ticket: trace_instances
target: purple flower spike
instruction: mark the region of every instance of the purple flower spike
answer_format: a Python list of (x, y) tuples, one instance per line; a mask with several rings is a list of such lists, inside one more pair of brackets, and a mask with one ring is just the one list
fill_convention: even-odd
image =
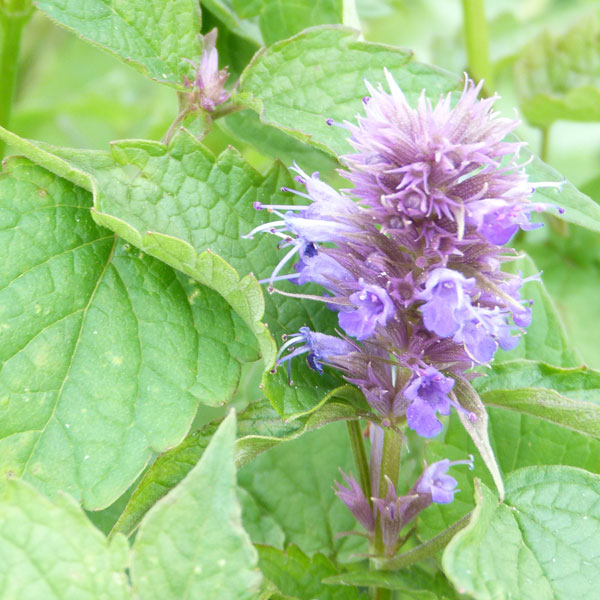
[(387, 292), (381, 286), (366, 284), (361, 277), (359, 280), (360, 290), (350, 295), (349, 299), (356, 308), (352, 310), (339, 312), (339, 324), (347, 334), (355, 337), (360, 341), (372, 336), (378, 324), (384, 326), (393, 315), (395, 311), (394, 304)]
[(462, 464), (467, 464), (471, 470), (473, 467), (473, 458), (471, 455), (469, 460), (453, 461), (446, 459), (436, 462), (427, 467), (413, 488), (420, 495), (429, 496), (432, 502), (443, 504), (447, 504), (452, 502), (457, 491), (457, 481), (451, 476), (446, 473), (451, 466)]
[(352, 476), (348, 476), (344, 472), (340, 470), (348, 488), (335, 481), (337, 487), (335, 493), (351, 512), (366, 531), (372, 534), (375, 529), (375, 518), (372, 509), (359, 484)]
[(425, 288), (419, 295), (420, 299), (426, 300), (424, 305), (419, 308), (423, 314), (423, 320), (426, 328), (443, 337), (448, 337), (457, 332), (461, 324), (460, 311), (466, 307), (470, 306), (470, 300), (467, 293), (475, 288), (475, 282), (473, 278), (468, 279), (458, 272), (445, 268), (437, 268), (431, 272), (427, 280)]
[(450, 412), (451, 403), (448, 394), (454, 385), (454, 379), (445, 376), (433, 367), (427, 367), (423, 373), (412, 380), (404, 391), (404, 397), (413, 402), (408, 406), (406, 413), (407, 422), (410, 428), (414, 430), (423, 437), (434, 437), (441, 431), (443, 426), (436, 416), (437, 412), (447, 416)]

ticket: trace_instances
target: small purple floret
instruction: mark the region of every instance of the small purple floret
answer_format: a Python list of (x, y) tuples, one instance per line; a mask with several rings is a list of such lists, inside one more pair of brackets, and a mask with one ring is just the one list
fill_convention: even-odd
[(350, 295), (349, 299), (356, 308), (352, 310), (339, 312), (339, 323), (348, 335), (355, 337), (359, 340), (364, 340), (373, 334), (378, 325), (384, 326), (393, 315), (395, 311), (394, 303), (386, 291), (381, 286), (366, 284), (362, 278), (358, 281), (362, 289)]
[[(322, 365), (328, 363), (332, 358), (347, 355), (354, 351), (353, 345), (343, 339), (317, 332), (313, 332), (307, 327), (301, 327), (298, 333), (287, 340), (285, 344), (280, 348), (277, 358), (277, 366), (286, 362), (290, 363), (293, 358), (298, 355), (308, 353), (307, 361), (311, 369), (315, 370), (322, 374), (323, 370)], [(288, 348), (293, 349), (289, 354), (282, 356)]]
[(452, 502), (457, 491), (457, 481), (451, 476), (446, 473), (451, 466), (462, 464), (467, 464), (472, 470), (473, 466), (473, 457), (471, 456), (469, 460), (453, 461), (446, 459), (436, 462), (427, 467), (416, 484), (415, 489), (419, 494), (430, 495), (433, 502), (440, 504), (447, 504)]
[(471, 304), (467, 293), (475, 288), (475, 282), (473, 278), (468, 279), (458, 272), (445, 268), (439, 268), (432, 271), (428, 277), (424, 291), (419, 295), (420, 299), (427, 300), (420, 309), (422, 313), (425, 326), (431, 331), (443, 337), (448, 337), (457, 332), (461, 324), (460, 311)]
[(448, 394), (454, 385), (454, 379), (445, 376), (433, 367), (428, 367), (419, 375), (412, 380), (404, 391), (405, 398), (412, 401), (408, 407), (406, 413), (407, 422), (410, 428), (414, 430), (423, 437), (434, 437), (442, 430), (443, 424), (437, 419), (436, 412), (449, 416), (451, 404)]

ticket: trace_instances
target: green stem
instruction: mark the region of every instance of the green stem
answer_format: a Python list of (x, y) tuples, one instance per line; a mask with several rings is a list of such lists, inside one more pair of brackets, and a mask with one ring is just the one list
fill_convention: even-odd
[(540, 154), (540, 158), (545, 162), (547, 162), (549, 142), (549, 126), (544, 127), (540, 128), (541, 133)]
[[(400, 433), (390, 427), (384, 428), (384, 437), (380, 473), (379, 490), (378, 497), (385, 498), (387, 491), (387, 482), (386, 477), (391, 480), (395, 488), (397, 488), (399, 472), (402, 443), (403, 439)], [(380, 519), (378, 516), (376, 527), (374, 544), (371, 551), (375, 556), (370, 562), (370, 570), (378, 570), (381, 568), (381, 559), (385, 554), (385, 549), (382, 536), (380, 523)], [(391, 600), (393, 592), (390, 590), (380, 588), (376, 588), (371, 590), (371, 598), (378, 600)]]
[(485, 16), (484, 0), (462, 0), (463, 7), (464, 25), (469, 72), (471, 76), (478, 81), (485, 78), (483, 93), (488, 97), (490, 91), (494, 89), (494, 85), (490, 60), (489, 55), (489, 47), (487, 23)]
[[(29, 13), (21, 13), (11, 14), (0, 10), (0, 123), (1, 127), (8, 127), (10, 118), (15, 87), (17, 77), (21, 36), (23, 28), (29, 17)], [(0, 159), (5, 154), (5, 143), (0, 140)]]
[(370, 485), (369, 468), (364, 445), (362, 432), (360, 426), (360, 422), (356, 420), (346, 422), (352, 450), (355, 464), (357, 469), (362, 490), (371, 504), (371, 492)]

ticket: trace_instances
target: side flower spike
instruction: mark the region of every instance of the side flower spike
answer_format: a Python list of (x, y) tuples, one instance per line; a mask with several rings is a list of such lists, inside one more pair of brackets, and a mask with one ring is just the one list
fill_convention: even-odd
[(359, 484), (352, 476), (347, 476), (340, 468), (340, 472), (346, 483), (347, 487), (335, 481), (336, 487), (335, 492), (339, 499), (343, 502), (369, 534), (372, 534), (375, 530), (375, 517), (372, 509)]

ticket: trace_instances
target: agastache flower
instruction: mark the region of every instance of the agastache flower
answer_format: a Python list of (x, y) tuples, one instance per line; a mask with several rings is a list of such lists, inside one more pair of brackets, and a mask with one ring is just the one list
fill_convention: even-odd
[(449, 416), (451, 403), (448, 394), (454, 385), (454, 380), (443, 375), (433, 367), (427, 367), (422, 374), (417, 375), (409, 384), (404, 391), (404, 396), (411, 402), (406, 411), (407, 422), (410, 428), (415, 430), (418, 434), (424, 437), (432, 437), (438, 434), (443, 426), (436, 416), (437, 412)]
[(524, 278), (501, 271), (501, 264), (509, 258), (501, 246), (520, 228), (527, 231), (540, 225), (529, 222), (532, 214), (552, 207), (530, 201), (535, 188), (553, 184), (531, 183), (517, 157), (523, 142), (505, 141), (518, 122), (501, 117), (492, 110), (496, 97), (477, 100), (481, 88), (468, 81), (453, 108), (450, 94), (434, 105), (422, 94), (413, 109), (390, 74), (385, 71), (389, 92), (366, 84), (371, 96), (365, 99), (365, 114), (355, 123), (336, 124), (348, 129), (355, 152), (341, 158), (347, 169), (341, 173), (354, 184), (354, 190), (337, 191), (320, 179), (318, 172), (310, 176), (295, 165), (296, 180), (306, 191), (286, 190), (307, 201), (301, 206), (255, 204), (255, 208), (275, 214), (280, 219), (259, 225), (248, 234), (269, 233), (280, 238), (280, 247), (290, 247), (268, 279), (269, 291), (286, 293), (276, 287), (279, 282), (316, 283), (325, 289), (321, 298), (298, 291), (290, 295), (320, 300), (337, 312), (342, 337), (326, 336), (320, 340), (306, 329), (281, 348), (277, 364), (288, 363), (298, 354), (307, 353), (309, 366), (321, 371), (324, 364), (340, 370), (345, 378), (362, 390), (372, 409), (392, 425), (404, 422), (422, 436), (432, 437), (443, 429), (439, 415), (448, 415), (452, 407), (464, 412), (453, 392), (454, 377), (475, 377), (472, 366), (489, 364), (498, 348), (513, 349), (531, 320), (530, 302), (519, 297)]
[(349, 296), (349, 300), (355, 308), (350, 310), (340, 312), (339, 317), (340, 326), (344, 329), (347, 334), (361, 340), (368, 338), (373, 334), (378, 325), (385, 326), (388, 320), (393, 316), (395, 309), (393, 302), (386, 290), (379, 286), (367, 284), (361, 277), (358, 282), (360, 289)]
[(471, 454), (468, 460), (452, 461), (445, 459), (432, 464), (427, 467), (413, 488), (414, 492), (423, 497), (430, 497), (431, 502), (442, 504), (447, 504), (453, 501), (455, 492), (458, 492), (456, 479), (447, 474), (448, 469), (452, 466), (467, 464), (472, 471), (474, 460)]

